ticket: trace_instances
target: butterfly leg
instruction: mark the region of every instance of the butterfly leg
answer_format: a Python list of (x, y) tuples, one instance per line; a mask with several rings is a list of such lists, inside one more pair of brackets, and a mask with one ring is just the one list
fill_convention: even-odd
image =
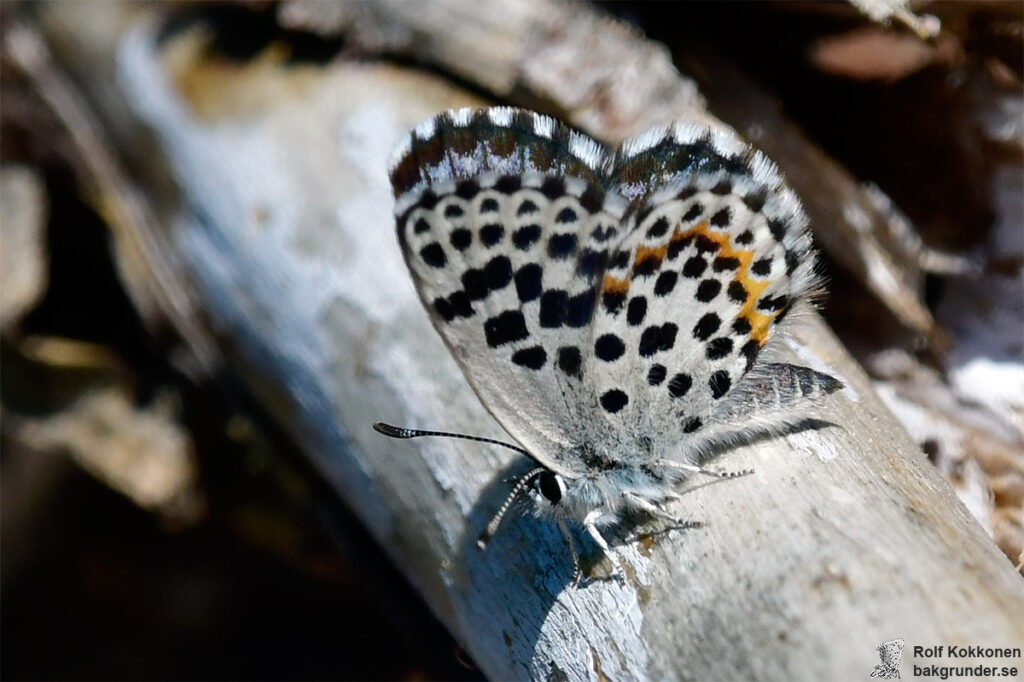
[(558, 519), (557, 524), (562, 535), (570, 550), (573, 562), (573, 574), (571, 582), (571, 586), (574, 588), (578, 586), (582, 574), (578, 554), (574, 542), (567, 526), (563, 519)]
[(690, 472), (721, 479), (729, 479), (743, 477), (754, 473), (754, 469), (745, 469), (733, 471), (718, 471), (678, 462), (673, 462), (666, 460), (662, 460), (661, 464), (665, 466)]
[(690, 529), (703, 527), (704, 523), (697, 521), (685, 521), (675, 516), (670, 514), (641, 496), (629, 492), (623, 493), (623, 497), (630, 506), (643, 512), (648, 514), (653, 517), (662, 519), (672, 523), (671, 529)]
[(596, 527), (596, 520), (606, 512), (599, 509), (595, 509), (587, 514), (583, 521), (584, 527), (608, 559), (612, 565), (612, 577), (621, 581), (623, 574), (618, 561), (611, 551), (606, 541)]
[(666, 468), (675, 469), (708, 476), (721, 479), (729, 479), (741, 477), (755, 473), (753, 469), (745, 469), (733, 471), (721, 471), (709, 469), (679, 461), (667, 459), (658, 459), (655, 463)]

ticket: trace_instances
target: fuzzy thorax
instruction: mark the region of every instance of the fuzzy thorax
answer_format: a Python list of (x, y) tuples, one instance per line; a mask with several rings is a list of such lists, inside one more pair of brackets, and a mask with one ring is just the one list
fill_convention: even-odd
[(594, 511), (600, 511), (602, 521), (645, 512), (643, 508), (632, 500), (638, 498), (658, 507), (677, 496), (673, 492), (674, 487), (685, 480), (687, 472), (656, 465), (631, 466), (627, 465), (616, 468), (575, 477), (555, 476), (561, 483), (560, 494), (553, 499), (551, 495), (541, 489), (535, 505), (535, 512), (538, 516), (555, 519), (562, 519), (579, 523)]

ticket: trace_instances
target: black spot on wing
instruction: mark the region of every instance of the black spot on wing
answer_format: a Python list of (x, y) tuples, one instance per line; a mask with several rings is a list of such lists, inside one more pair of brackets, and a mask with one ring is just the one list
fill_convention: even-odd
[(563, 260), (569, 257), (576, 248), (577, 238), (574, 233), (555, 234), (549, 239), (548, 246), (548, 253), (551, 258), (559, 260)]
[(424, 262), (435, 268), (441, 268), (445, 266), (447, 261), (444, 251), (440, 244), (436, 242), (431, 242), (422, 248), (419, 253)]
[(721, 196), (732, 194), (733, 190), (733, 184), (728, 179), (724, 179), (711, 189), (711, 193)]
[(698, 191), (698, 189), (692, 185), (688, 185), (680, 190), (677, 194), (675, 198), (680, 201), (684, 201), (695, 195)]
[(526, 339), (529, 335), (522, 312), (518, 310), (508, 310), (488, 319), (484, 324), (485, 336), (489, 347), (494, 348), (516, 341)]
[(728, 295), (731, 300), (737, 303), (742, 304), (746, 302), (748, 298), (748, 292), (741, 282), (734, 280), (728, 285)]
[(546, 362), (547, 356), (546, 351), (540, 346), (534, 346), (516, 351), (512, 356), (512, 362), (518, 365), (534, 370), (538, 370), (542, 368)]
[(574, 223), (577, 219), (577, 214), (571, 207), (563, 207), (555, 217), (555, 223)]
[(421, 194), (417, 202), (417, 206), (429, 211), (434, 209), (441, 198), (429, 188), (425, 188)]
[(693, 329), (693, 334), (695, 338), (702, 341), (706, 340), (720, 328), (721, 320), (717, 314), (710, 312), (702, 316), (695, 325)]
[(645, 297), (641, 296), (637, 296), (630, 300), (627, 310), (627, 321), (630, 326), (638, 326), (644, 322), (647, 310), (647, 302)]
[(582, 357), (579, 348), (572, 346), (563, 346), (558, 349), (557, 364), (560, 370), (567, 375), (572, 377), (581, 378)]
[(483, 270), (485, 281), (487, 286), (490, 291), (497, 291), (502, 289), (510, 283), (513, 277), (510, 259), (503, 255), (499, 255), (491, 259), (485, 266)]
[(634, 265), (633, 274), (636, 277), (646, 277), (651, 275), (659, 269), (661, 265), (661, 259), (657, 257), (652, 256), (644, 259)]
[(718, 370), (711, 375), (708, 384), (714, 399), (718, 399), (725, 395), (731, 388), (731, 380), (728, 373), (724, 370)]
[(565, 316), (568, 299), (568, 293), (563, 290), (551, 289), (543, 292), (541, 296), (540, 303), (539, 321), (542, 327), (547, 328), (556, 328), (562, 326)]
[(597, 225), (591, 233), (591, 236), (596, 242), (601, 243), (605, 242), (617, 234), (618, 230), (614, 226), (608, 225)]
[(536, 203), (535, 203), (529, 199), (524, 199), (517, 208), (517, 216), (521, 216), (538, 212), (539, 208)]
[(678, 277), (677, 273), (674, 271), (665, 271), (660, 274), (655, 284), (654, 290), (655, 296), (666, 296), (672, 291), (676, 284)]
[(530, 249), (540, 238), (542, 231), (540, 226), (536, 224), (529, 224), (518, 229), (513, 233), (512, 238), (513, 244), (519, 249), (525, 251)]
[(471, 301), (477, 301), (486, 298), (488, 291), (486, 280), (483, 270), (476, 268), (470, 268), (461, 276), (461, 283), (466, 294)]
[(789, 307), (785, 307), (776, 314), (773, 324), (779, 324), (785, 319), (789, 312), (790, 308)]
[(627, 267), (629, 263), (630, 252), (627, 250), (617, 250), (613, 255), (609, 265), (610, 269), (622, 269)]
[(520, 302), (524, 303), (535, 300), (540, 296), (542, 288), (542, 270), (541, 266), (535, 263), (529, 263), (519, 268), (514, 275), (516, 289)]
[(727, 337), (718, 337), (708, 342), (705, 351), (707, 359), (712, 360), (716, 360), (725, 357), (731, 353), (733, 348), (733, 340)]
[(703, 234), (696, 234), (694, 242), (699, 253), (713, 253), (721, 249), (717, 242)]
[(649, 357), (658, 352), (671, 350), (675, 343), (678, 327), (672, 323), (666, 323), (662, 325), (653, 325), (648, 327), (642, 332), (638, 348), (639, 354), (644, 357)]
[(450, 233), (449, 240), (452, 246), (459, 251), (464, 251), (471, 245), (472, 239), (472, 234), (469, 229), (461, 228), (457, 228)]
[(685, 224), (694, 221), (702, 215), (704, 208), (700, 203), (693, 203), (690, 207), (684, 215), (683, 214), (682, 220)]
[(616, 413), (622, 410), (628, 403), (628, 397), (626, 393), (619, 389), (611, 389), (603, 394), (600, 399), (600, 403), (605, 410), (610, 413)]
[(451, 322), (456, 317), (455, 312), (452, 306), (446, 298), (442, 297), (439, 297), (434, 299), (432, 304), (436, 313), (446, 322)]
[(700, 282), (697, 288), (695, 295), (696, 300), (705, 303), (712, 301), (718, 295), (722, 288), (721, 282), (714, 279), (705, 279)]
[(646, 237), (650, 239), (659, 238), (663, 237), (668, 232), (670, 225), (668, 220), (663, 216), (658, 218), (648, 230), (647, 229)]
[(774, 296), (766, 295), (759, 299), (756, 307), (760, 310), (767, 312), (775, 312), (783, 310), (788, 304), (788, 297), (784, 295)]
[(596, 357), (607, 362), (613, 362), (622, 356), (625, 351), (625, 346), (621, 339), (617, 336), (609, 333), (601, 336), (596, 340), (594, 348)]
[(692, 379), (688, 374), (682, 373), (676, 373), (669, 382), (668, 388), (670, 395), (674, 398), (678, 398), (682, 397), (688, 392), (692, 385)]
[(475, 197), (480, 191), (480, 185), (475, 180), (469, 179), (460, 181), (456, 186), (455, 195), (463, 199), (469, 200)]
[(749, 371), (753, 366), (761, 350), (761, 345), (755, 340), (750, 340), (741, 348), (741, 352), (746, 360), (746, 364), (745, 371)]
[(788, 276), (791, 276), (799, 264), (799, 257), (797, 253), (793, 251), (786, 251), (785, 254), (786, 272)]
[(493, 186), (495, 190), (503, 194), (508, 195), (512, 194), (520, 190), (522, 186), (522, 180), (520, 175), (507, 175), (499, 178)]
[(580, 197), (580, 203), (585, 210), (592, 214), (597, 213), (603, 209), (605, 194), (604, 190), (594, 184), (588, 184), (587, 188)]
[(467, 318), (472, 317), (474, 313), (471, 303), (465, 292), (460, 290), (453, 293), (447, 299), (455, 315), (460, 317)]
[(501, 240), (504, 234), (504, 227), (498, 223), (485, 224), (481, 229), (479, 233), (481, 242), (487, 247), (492, 247), (498, 244)]
[(740, 262), (738, 258), (734, 257), (719, 256), (713, 260), (713, 270), (716, 272), (722, 272), (730, 270), (735, 270), (739, 268)]
[(696, 255), (689, 258), (684, 265), (682, 269), (682, 274), (688, 278), (698, 278), (703, 274), (707, 266), (707, 263), (705, 259), (698, 255)]
[(621, 309), (625, 301), (626, 296), (624, 293), (608, 292), (604, 292), (602, 295), (602, 303), (605, 309), (608, 314), (615, 314)]
[(545, 179), (540, 188), (540, 192), (549, 199), (556, 199), (565, 195), (566, 193), (564, 181), (560, 178), (554, 176), (550, 176)]
[(721, 209), (714, 214), (712, 216), (709, 221), (712, 226), (722, 228), (728, 227), (731, 221), (731, 209), (727, 206)]
[(761, 189), (742, 197), (742, 199), (746, 206), (754, 213), (760, 212), (767, 200), (768, 195), (767, 190)]
[(672, 239), (669, 243), (666, 255), (667, 260), (674, 261), (682, 251), (693, 243), (693, 235), (687, 237)]
[(587, 247), (581, 253), (577, 261), (576, 274), (589, 281), (604, 269), (604, 265), (607, 259), (607, 253), (604, 251), (596, 251)]
[(589, 289), (567, 299), (566, 305), (564, 322), (566, 326), (573, 328), (581, 328), (586, 326), (591, 320), (597, 292), (593, 289)]

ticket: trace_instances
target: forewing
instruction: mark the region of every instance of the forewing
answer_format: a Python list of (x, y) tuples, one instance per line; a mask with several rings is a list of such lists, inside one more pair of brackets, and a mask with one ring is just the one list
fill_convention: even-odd
[(904, 640), (900, 639), (886, 641), (880, 648), (880, 655), (884, 665), (895, 668), (899, 664), (904, 644)]
[(485, 406), (518, 442), (549, 468), (567, 474), (581, 474), (579, 460), (564, 455), (583, 439), (590, 406), (581, 390), (588, 334), (609, 245), (617, 240), (625, 202), (599, 188), (599, 170), (608, 162), (601, 146), (545, 117), (508, 108), (446, 113), (418, 128), (398, 152), (392, 167), (399, 241), (419, 294), (435, 326)]
[(591, 353), (584, 369), (589, 394), (600, 404), (599, 415), (591, 429), (596, 439), (619, 451), (620, 456), (673, 457), (681, 440), (705, 427), (714, 410), (745, 375), (794, 299), (807, 293), (815, 283), (807, 221), (795, 196), (783, 183), (773, 164), (732, 136), (699, 128), (681, 126), (654, 132), (624, 145), (616, 159), (611, 189), (635, 200), (625, 219), (626, 235), (610, 255), (591, 332)]

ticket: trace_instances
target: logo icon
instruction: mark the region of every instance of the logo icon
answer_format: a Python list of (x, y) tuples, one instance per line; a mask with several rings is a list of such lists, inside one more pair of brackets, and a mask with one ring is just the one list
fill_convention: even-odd
[(888, 679), (901, 679), (900, 674), (898, 669), (905, 641), (901, 638), (891, 640), (887, 641), (878, 646), (877, 650), (881, 659), (881, 663), (874, 668), (870, 675), (871, 678)]

